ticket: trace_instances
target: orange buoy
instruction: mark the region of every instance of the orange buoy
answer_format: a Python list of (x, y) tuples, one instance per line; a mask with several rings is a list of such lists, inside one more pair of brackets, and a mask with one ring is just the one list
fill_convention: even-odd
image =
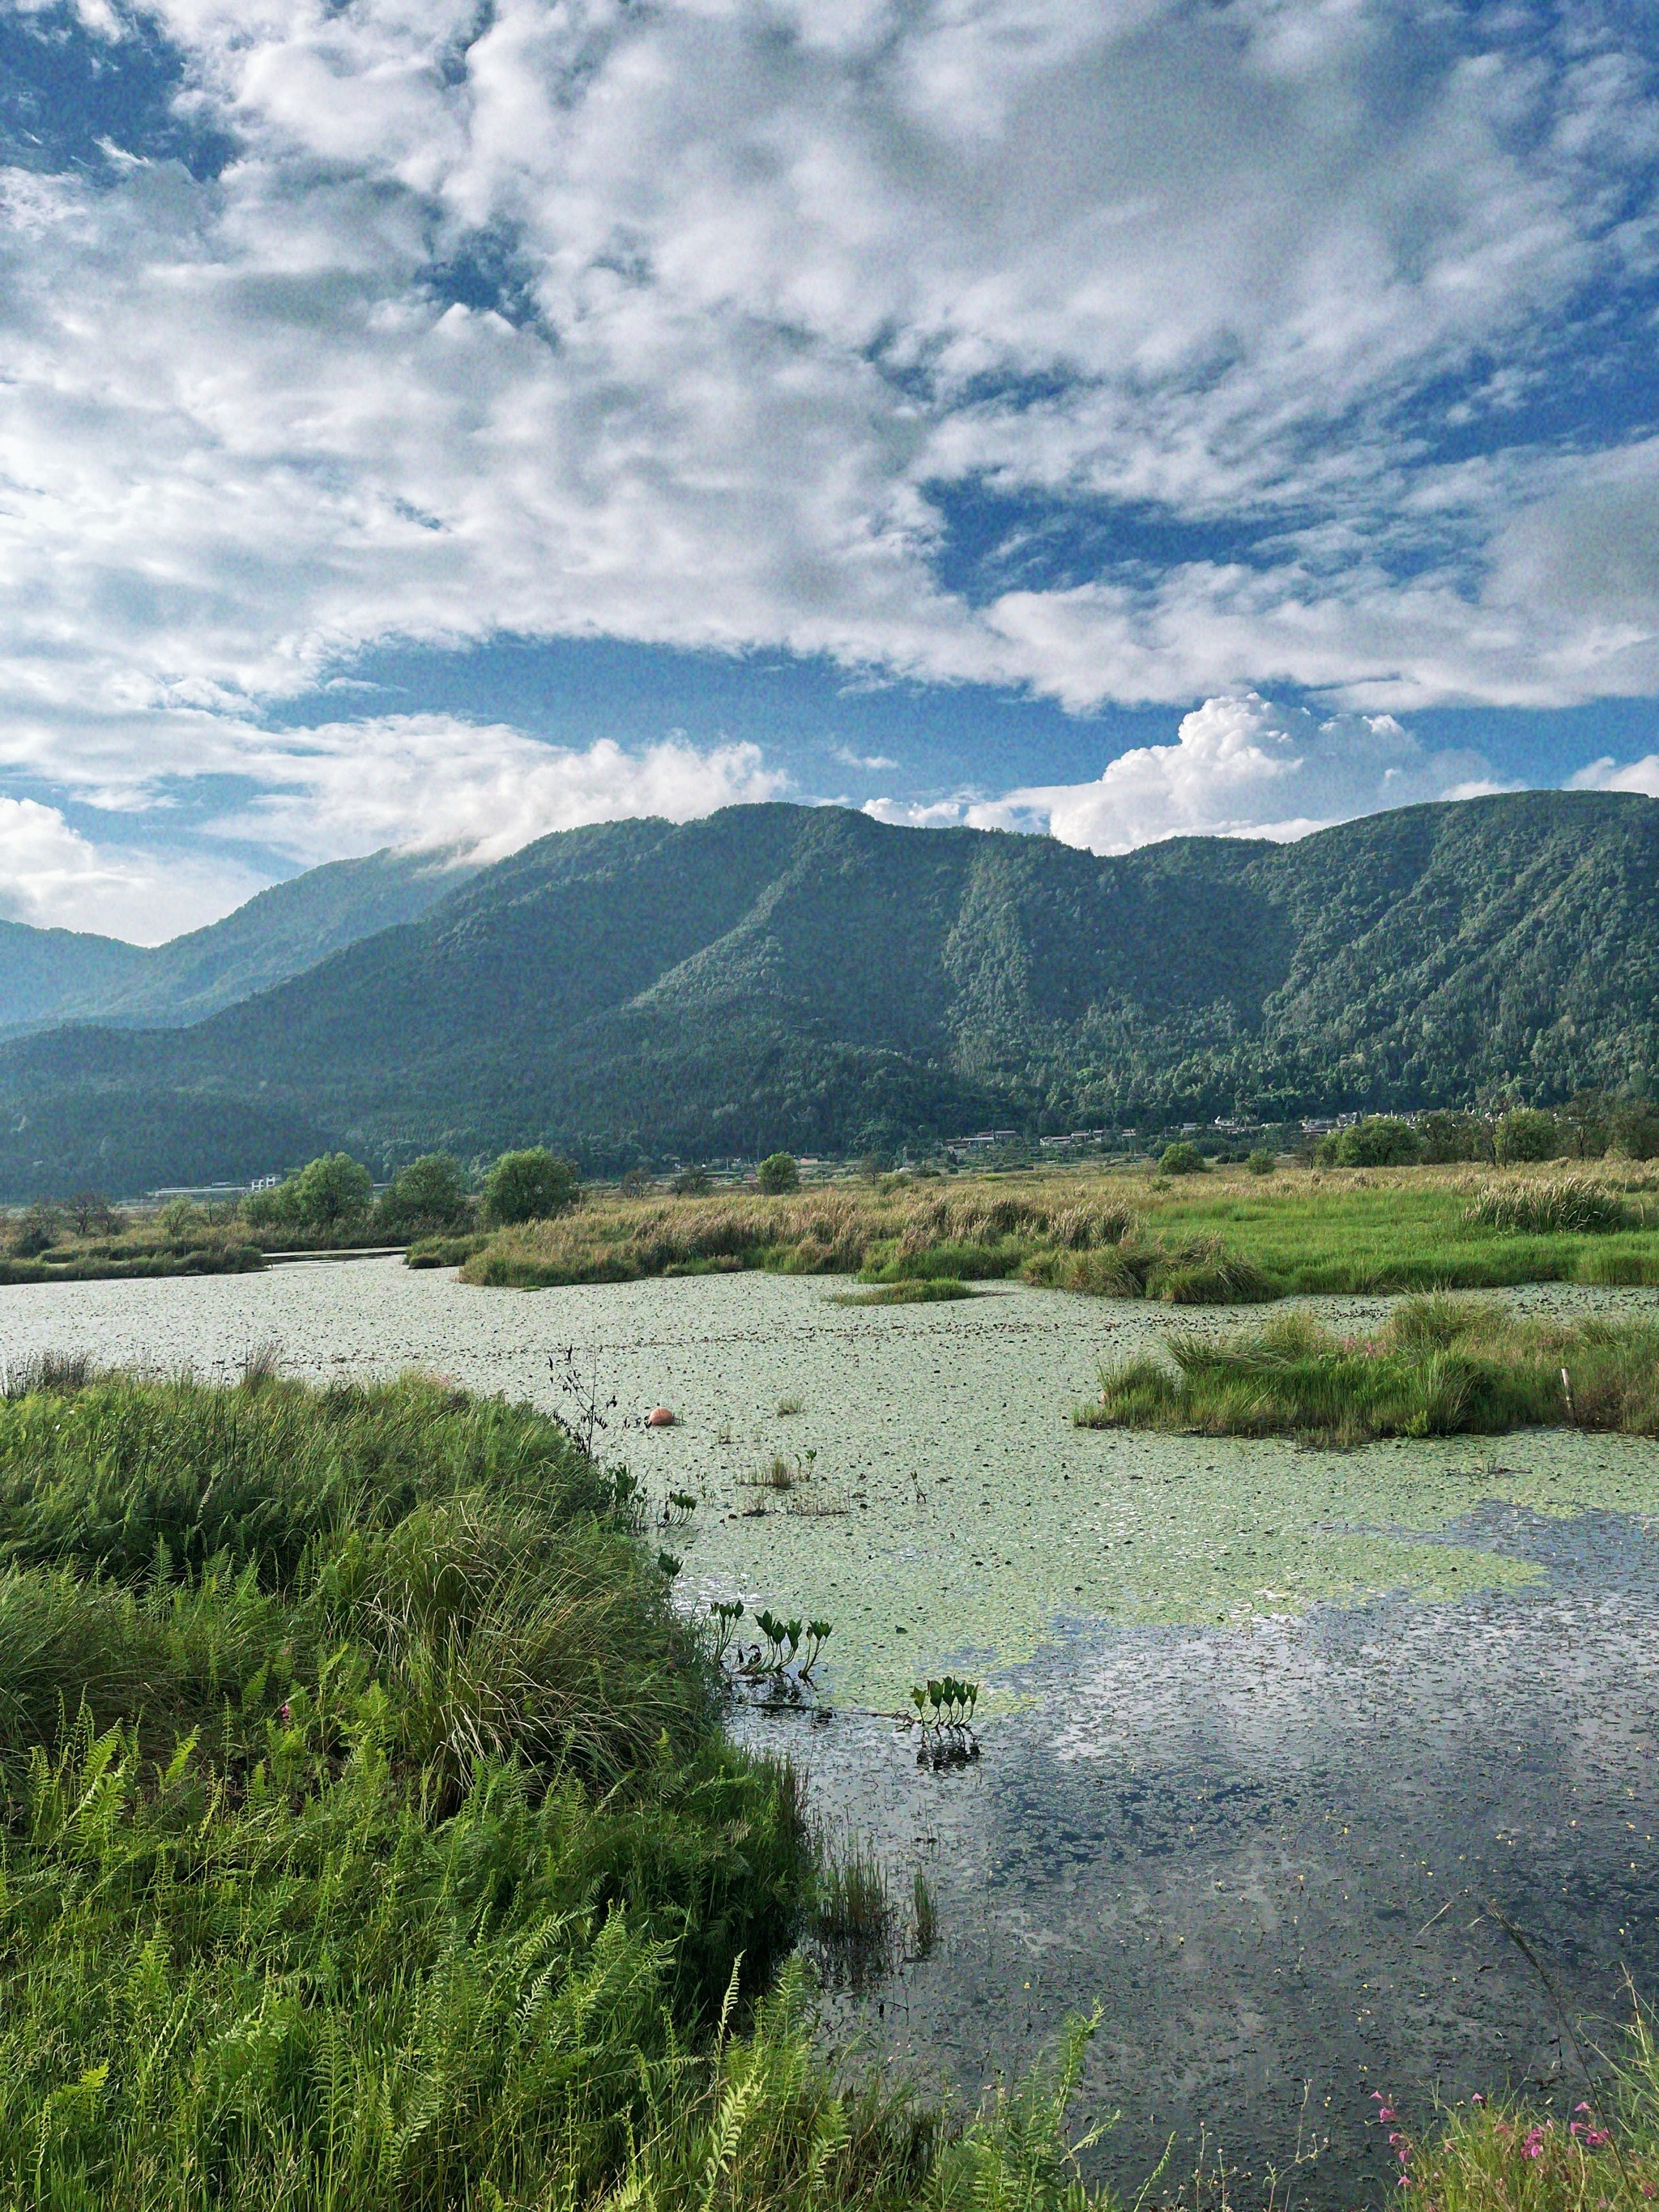
[(660, 1406), (654, 1408), (647, 1417), (647, 1425), (655, 1428), (669, 1427), (676, 1425), (676, 1416), (671, 1409)]

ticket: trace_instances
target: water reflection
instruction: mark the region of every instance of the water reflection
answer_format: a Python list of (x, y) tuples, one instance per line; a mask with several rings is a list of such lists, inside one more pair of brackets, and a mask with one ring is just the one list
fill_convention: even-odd
[(848, 1718), (793, 1738), (823, 1807), (873, 1833), (897, 1870), (924, 1863), (939, 1895), (940, 1947), (866, 2001), (830, 2000), (835, 2025), (975, 2093), (998, 2065), (1020, 2067), (1052, 2039), (1066, 2013), (1100, 2002), (1105, 2013), (1085, 2073), (1085, 2101), (1123, 2116), (1095, 2162), (1133, 2186), (1176, 2134), (1171, 2176), (1191, 2171), (1201, 2127), (1232, 2164), (1260, 2179), (1320, 2138), (1329, 2146), (1294, 2179), (1300, 2202), (1382, 2202), (1392, 2179), (1368, 2095), (1383, 2086), (1425, 2118), (1431, 2099), (1520, 2084), (1577, 2089), (1576, 2062), (1547, 1990), (1486, 1908), (1489, 1899), (1531, 1935), (1590, 2045), (1622, 2014), (1626, 1968), (1641, 1988), (1659, 1987), (1659, 1929), (1653, 1909), (1659, 1804), (1651, 1759), (1659, 1682), (1655, 1547), (1641, 1523), (1601, 1513), (1562, 1522), (1493, 1506), (1448, 1535), (1536, 1561), (1544, 1578), (1524, 1589), (1432, 1605), (1396, 1599), (1232, 1629), (1108, 1631), (1083, 1622), (1021, 1674), (1031, 1707), (999, 1723), (979, 1768), (949, 1778), (917, 1773), (908, 1745), (878, 1723)]

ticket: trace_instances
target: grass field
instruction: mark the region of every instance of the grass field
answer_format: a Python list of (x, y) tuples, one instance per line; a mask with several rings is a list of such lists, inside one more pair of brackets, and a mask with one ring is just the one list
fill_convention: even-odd
[(1522, 1320), (1489, 1302), (1443, 1296), (1408, 1299), (1370, 1335), (1341, 1335), (1306, 1313), (1290, 1312), (1255, 1330), (1219, 1340), (1179, 1334), (1170, 1339), (1170, 1363), (1143, 1358), (1102, 1372), (1100, 1401), (1077, 1409), (1079, 1426), (1158, 1429), (1212, 1435), (1295, 1435), (1350, 1445), (1381, 1437), (1501, 1432), (1523, 1426), (1563, 1426), (1659, 1435), (1659, 1320), (1569, 1322)]
[(894, 2086), (853, 2081), (816, 2055), (790, 1942), (814, 1906), (819, 1875), (793, 1773), (730, 1748), (716, 1668), (699, 1634), (677, 1616), (621, 1486), (542, 1416), (421, 1381), (313, 1391), (253, 1368), (237, 1388), (149, 1382), (45, 1362), (0, 1401), (0, 2203), (95, 2212), (391, 2212), (391, 2208), (739, 2208), (1084, 2206), (1062, 2133), (1080, 2037), (1050, 2075), (963, 2124)]
[(1357, 1170), (1285, 1169), (1263, 1178), (1237, 1169), (1179, 1179), (1109, 1169), (834, 1183), (782, 1198), (744, 1192), (696, 1198), (598, 1196), (559, 1218), (501, 1231), (465, 1257), (465, 1280), (518, 1289), (746, 1267), (856, 1275), (873, 1285), (1009, 1278), (1093, 1295), (1148, 1297), (1170, 1304), (1249, 1304), (1295, 1294), (1487, 1288), (1542, 1280), (1659, 1285), (1659, 1209), (1652, 1173), (1624, 1162), (1504, 1171), (1464, 1168)]

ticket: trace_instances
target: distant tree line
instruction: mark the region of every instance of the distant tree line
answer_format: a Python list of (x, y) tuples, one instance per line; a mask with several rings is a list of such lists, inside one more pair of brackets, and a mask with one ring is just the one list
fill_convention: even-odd
[(1410, 1121), (1395, 1115), (1376, 1115), (1321, 1137), (1312, 1150), (1316, 1164), (1360, 1167), (1467, 1162), (1505, 1164), (1563, 1158), (1598, 1158), (1612, 1155), (1643, 1161), (1659, 1157), (1659, 1109), (1646, 1097), (1586, 1089), (1555, 1109), (1516, 1106), (1496, 1115), (1448, 1110), (1433, 1110)]

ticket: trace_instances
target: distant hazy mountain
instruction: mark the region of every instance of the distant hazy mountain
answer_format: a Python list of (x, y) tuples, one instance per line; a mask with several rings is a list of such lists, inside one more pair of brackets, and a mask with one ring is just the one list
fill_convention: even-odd
[(153, 955), (147, 950), (117, 939), (57, 928), (42, 928), (11, 921), (0, 921), (0, 1034), (11, 1033), (61, 1018), (67, 1009), (123, 992), (142, 975)]
[(632, 1155), (836, 1149), (998, 1121), (1049, 1129), (1117, 1120), (1460, 1102), (1508, 1085), (1530, 1097), (1659, 1074), (1659, 802), (1620, 794), (1528, 793), (1405, 810), (1347, 823), (1291, 845), (1188, 838), (1103, 860), (1039, 837), (891, 829), (844, 810), (746, 806), (686, 825), (624, 822), (553, 836), (476, 876), (419, 919), (385, 929), (190, 1029), (144, 1036), (75, 1027), (0, 1047), (0, 1189), (15, 1193), (94, 1181), (112, 1188), (278, 1167), (326, 1140), (381, 1164), (438, 1143), (468, 1153), (543, 1139), (600, 1164)]
[(477, 872), (439, 855), (383, 851), (364, 858), (324, 865), (258, 894), (223, 920), (153, 949), (113, 939), (0, 921), (0, 1035), (66, 1019), (110, 1021), (125, 1025), (162, 1026), (194, 1022), (314, 965), (332, 952), (387, 927), (417, 918)]

